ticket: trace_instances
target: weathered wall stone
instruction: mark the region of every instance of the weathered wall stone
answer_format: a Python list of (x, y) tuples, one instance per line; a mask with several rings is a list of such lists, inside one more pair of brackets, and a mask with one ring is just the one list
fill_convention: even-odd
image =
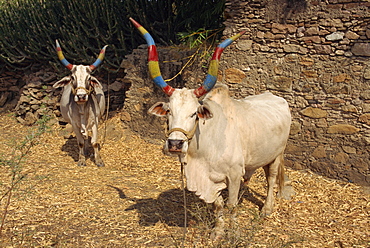
[[(370, 61), (368, 57), (370, 53), (370, 2), (366, 0), (324, 1), (307, 0), (307, 9), (299, 8), (300, 1), (293, 1), (298, 5), (289, 12), (286, 8), (286, 1), (227, 0), (225, 16), (233, 16), (225, 21), (227, 27), (224, 33), (225, 37), (242, 30), (248, 31), (237, 43), (226, 50), (222, 59), (226, 68), (249, 68), (247, 77), (240, 86), (249, 87), (253, 85), (254, 93), (260, 93), (267, 89), (287, 99), (291, 108), (293, 119), (290, 138), (286, 151), (287, 165), (297, 169), (306, 168), (328, 176), (362, 184), (370, 185), (370, 115)], [(246, 39), (253, 49), (240, 51), (238, 43)], [(290, 91), (279, 87), (285, 80), (275, 80), (286, 78), (291, 82)], [(234, 92), (236, 98), (245, 96)]]
[(302, 110), (301, 113), (302, 114), (305, 116), (312, 118), (322, 118), (327, 117), (328, 114), (327, 111), (323, 110), (324, 109), (318, 108), (309, 107), (307, 108)]
[(370, 56), (370, 44), (368, 43), (357, 43), (352, 47), (351, 51), (354, 55), (361, 56)]

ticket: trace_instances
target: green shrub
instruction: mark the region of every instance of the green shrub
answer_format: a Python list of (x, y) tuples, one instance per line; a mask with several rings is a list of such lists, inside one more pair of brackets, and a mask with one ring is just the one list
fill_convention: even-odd
[(176, 34), (180, 32), (192, 33), (199, 29), (208, 30), (218, 29), (222, 27), (222, 17), (225, 0), (204, 0), (198, 1), (162, 0), (44, 0), (0, 0), (0, 61), (10, 66), (24, 69), (36, 62), (58, 62), (54, 51), (55, 39), (59, 40), (66, 57), (71, 63), (80, 64), (92, 64), (103, 45), (108, 45), (105, 61), (105, 67), (118, 68), (124, 56), (140, 44), (144, 43), (143, 40), (128, 20), (130, 16), (136, 19), (150, 32), (157, 43), (167, 45), (179, 42)]

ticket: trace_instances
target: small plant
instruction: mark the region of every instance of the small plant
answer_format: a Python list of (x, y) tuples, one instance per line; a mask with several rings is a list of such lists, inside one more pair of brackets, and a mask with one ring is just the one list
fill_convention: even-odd
[(207, 30), (203, 28), (201, 28), (197, 30), (197, 31), (189, 33), (185, 32), (181, 32), (177, 33), (178, 39), (183, 43), (187, 44), (190, 48), (194, 48), (202, 45), (206, 41), (213, 39), (212, 44), (215, 40), (215, 36), (222, 30)]
[(3, 189), (0, 193), (0, 205), (3, 205), (2, 212), (0, 213), (1, 217), (0, 230), (0, 237), (2, 237), (3, 232), (12, 199), (16, 190), (18, 190), (21, 183), (22, 182), (27, 179), (30, 174), (35, 172), (29, 171), (25, 171), (23, 166), (26, 161), (26, 157), (30, 152), (32, 147), (38, 144), (39, 139), (45, 132), (49, 131), (50, 127), (48, 123), (51, 118), (50, 116), (45, 114), (37, 122), (36, 128), (28, 132), (30, 133), (24, 137), (24, 139), (19, 142), (16, 141), (11, 145), (13, 148), (12, 154), (8, 155), (1, 154), (0, 159), (0, 166), (5, 167), (5, 171), (9, 174), (6, 178), (9, 182), (4, 182), (0, 181), (0, 184)]

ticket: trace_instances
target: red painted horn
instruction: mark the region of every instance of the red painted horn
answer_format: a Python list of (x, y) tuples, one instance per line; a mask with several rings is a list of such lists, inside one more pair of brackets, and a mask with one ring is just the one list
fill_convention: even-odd
[(65, 58), (62, 51), (59, 43), (57, 39), (56, 42), (56, 49), (58, 57), (61, 62), (64, 66), (70, 70), (72, 69), (73, 65), (65, 59)]
[(161, 74), (158, 61), (158, 56), (156, 46), (154, 41), (152, 37), (148, 32), (148, 31), (132, 18), (130, 17), (129, 19), (140, 32), (142, 34), (146, 41), (148, 46), (148, 62), (149, 72), (152, 79), (156, 85), (160, 87), (167, 96), (171, 96), (175, 89), (168, 85), (164, 80)]
[(208, 73), (205, 80), (202, 85), (198, 88), (194, 90), (194, 93), (198, 98), (202, 96), (211, 90), (214, 86), (216, 84), (219, 65), (219, 61), (222, 53), (224, 49), (228, 46), (234, 41), (244, 34), (247, 31), (243, 31), (238, 34), (232, 37), (227, 39), (220, 44), (219, 44), (215, 50), (209, 65)]

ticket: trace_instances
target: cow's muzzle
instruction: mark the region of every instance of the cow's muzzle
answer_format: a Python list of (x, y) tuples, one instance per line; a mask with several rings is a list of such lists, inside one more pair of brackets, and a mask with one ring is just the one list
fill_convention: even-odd
[[(198, 124), (199, 120), (197, 118), (194, 126), (191, 131), (187, 131), (181, 128), (173, 128), (169, 130), (168, 131), (168, 127), (166, 124), (166, 135), (167, 139), (166, 144), (164, 149), (165, 153), (168, 152), (173, 154), (182, 153), (186, 153), (187, 151), (188, 144), (191, 140), (195, 134)], [(184, 138), (185, 139), (181, 139), (173, 137), (173, 135), (170, 139), (170, 135), (174, 132), (179, 132), (183, 134)]]
[(168, 139), (167, 142), (168, 147), (168, 151), (172, 153), (181, 153), (182, 151), (182, 150), (185, 140), (178, 140), (172, 139)]
[(75, 96), (74, 99), (78, 104), (82, 104), (88, 101), (88, 97), (91, 93), (91, 90), (89, 90), (84, 87), (78, 87), (76, 88), (72, 88), (72, 92)]
[(79, 94), (75, 95), (75, 100), (78, 104), (82, 104), (86, 102), (87, 102), (88, 98), (88, 95), (86, 94)]

